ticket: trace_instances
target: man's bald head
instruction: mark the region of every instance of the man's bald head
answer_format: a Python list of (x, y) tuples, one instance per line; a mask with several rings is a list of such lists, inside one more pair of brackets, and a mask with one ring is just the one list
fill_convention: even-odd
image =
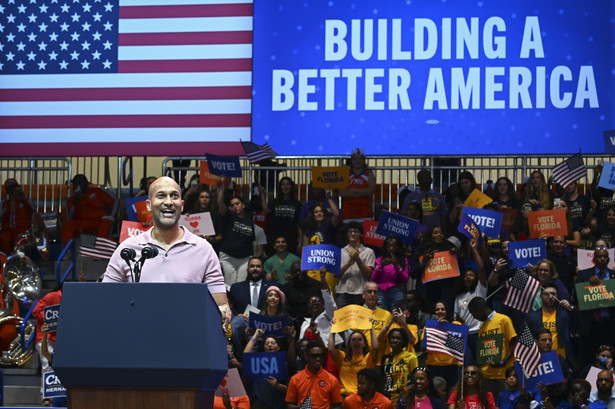
[(157, 179), (150, 185), (148, 193), (148, 198), (151, 199), (155, 193), (160, 187), (161, 186), (166, 185), (168, 186), (169, 184), (174, 185), (174, 186), (177, 190), (181, 192), (181, 189), (175, 180), (169, 177), (165, 176), (164, 176)]

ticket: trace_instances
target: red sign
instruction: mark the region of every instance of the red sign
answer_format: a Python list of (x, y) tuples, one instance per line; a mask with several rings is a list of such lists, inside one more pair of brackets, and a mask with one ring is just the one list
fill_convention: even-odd
[(440, 252), (436, 252), (431, 260), (426, 264), (423, 275), (422, 280), (423, 283), (447, 278), (456, 277), (460, 275), (458, 263), (456, 255), (452, 254), (448, 251), (444, 251)]
[(147, 230), (150, 227), (144, 227), (141, 222), (127, 221), (126, 220), (122, 222), (120, 236), (119, 241), (122, 242), (127, 238), (136, 236)]
[(363, 230), (364, 232), (363, 236), (364, 244), (377, 247), (382, 247), (385, 240), (385, 236), (376, 234), (377, 227), (378, 225), (378, 221), (370, 220), (365, 220), (363, 226)]

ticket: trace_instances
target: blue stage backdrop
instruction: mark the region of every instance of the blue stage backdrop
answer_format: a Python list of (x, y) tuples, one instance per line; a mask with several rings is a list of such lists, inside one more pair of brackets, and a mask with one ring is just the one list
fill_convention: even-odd
[(354, 147), (364, 147), (367, 154), (455, 154), (544, 153), (604, 152), (603, 130), (614, 129), (613, 99), (614, 65), (614, 6), (612, 0), (583, 1), (521, 0), (510, 2), (491, 0), (283, 1), (270, 0), (254, 2), (254, 29), (252, 139), (258, 143), (268, 142), (281, 154), (349, 154)]

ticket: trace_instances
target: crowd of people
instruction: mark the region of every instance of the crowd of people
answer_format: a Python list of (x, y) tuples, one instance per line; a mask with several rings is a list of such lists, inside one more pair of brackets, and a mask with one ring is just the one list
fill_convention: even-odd
[[(483, 191), (470, 171), (461, 172), (455, 184), (443, 192), (435, 190), (429, 170), (418, 171), (416, 189), (405, 193), (398, 214), (417, 220), (423, 227), (409, 246), (393, 234), (379, 247), (364, 245), (363, 221), (380, 218), (372, 203), (376, 184), (362, 150), (355, 149), (350, 160), (350, 187), (336, 190), (312, 188), (305, 204), (297, 199), (294, 180), (282, 176), (272, 198), (261, 187), (250, 201), (228, 189), (223, 177), (218, 186), (203, 186), (197, 180), (182, 192), (184, 214), (210, 212), (216, 234), (204, 237), (218, 255), (232, 313), (228, 342), (229, 365), (243, 373), (244, 353), (285, 351), (287, 377), (243, 382), (250, 400), (224, 399), (223, 407), (292, 408), (306, 407), (401, 408), (461, 409), (558, 408), (615, 408), (613, 385), (613, 347), (615, 343), (615, 307), (579, 311), (575, 283), (597, 285), (615, 277), (609, 250), (615, 247), (615, 206), (612, 192), (597, 187), (595, 178), (590, 195), (580, 194), (576, 181), (564, 188), (548, 180), (542, 172), (534, 171), (519, 189), (505, 176)], [(530, 239), (529, 213), (556, 208), (567, 210), (567, 235), (546, 238), (547, 257), (526, 268), (515, 267), (509, 259), (508, 244)], [(564, 382), (527, 388), (514, 370), (514, 348), (527, 326), (541, 354), (556, 350)], [(471, 240), (456, 230), (465, 202), (477, 188), (492, 198), (484, 208), (506, 214), (499, 236)], [(425, 330), (427, 319), (468, 326), (468, 334), (462, 362), (445, 353), (427, 350)], [(331, 244), (341, 248), (340, 273), (336, 276), (325, 269), (303, 270), (300, 261), (302, 247), (314, 244)], [(541, 285), (528, 313), (512, 307), (504, 301), (508, 282), (518, 274), (534, 277)], [(371, 310), (371, 328), (333, 332), (334, 310), (355, 304)], [(442, 250), (456, 256), (461, 276), (423, 283), (421, 279), (428, 261)], [(280, 337), (249, 326), (249, 311), (270, 317), (286, 316), (288, 325)], [(496, 358), (480, 359), (480, 341), (487, 335), (495, 336), (499, 350)], [(578, 270), (577, 250), (592, 250), (594, 267)], [(594, 386), (585, 381), (593, 366), (599, 370)]]

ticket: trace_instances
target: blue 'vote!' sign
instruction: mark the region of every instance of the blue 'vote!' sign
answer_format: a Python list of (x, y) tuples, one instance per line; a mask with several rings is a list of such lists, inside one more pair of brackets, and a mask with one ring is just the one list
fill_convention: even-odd
[(245, 379), (252, 381), (266, 380), (270, 377), (274, 377), (278, 380), (283, 380), (287, 378), (286, 369), (286, 352), (264, 352), (262, 353), (243, 353), (243, 367)]
[(257, 314), (250, 311), (248, 324), (250, 328), (265, 330), (265, 334), (273, 334), (277, 336), (286, 336), (288, 335), (284, 332), (284, 328), (292, 324), (289, 316), (285, 314), (286, 315), (272, 316), (268, 316)]
[[(535, 388), (539, 382), (549, 385), (561, 382), (564, 380), (562, 371), (556, 351), (552, 351), (542, 354), (540, 363), (536, 372), (529, 377), (525, 375), (521, 366), (517, 360), (514, 363), (515, 370), (520, 384), (524, 384), (527, 389)], [(522, 377), (525, 377), (525, 381), (522, 383)]]
[(547, 257), (545, 240), (541, 239), (536, 239), (534, 240), (530, 240), (515, 242), (510, 242), (508, 247), (509, 257), (515, 267), (523, 268), (529, 266), (529, 264), (535, 265), (538, 261)]
[(303, 247), (302, 253), (301, 266), (301, 270), (320, 270), (323, 266), (327, 268), (327, 271), (335, 275), (340, 275), (341, 249), (332, 245), (311, 245)]
[(499, 212), (491, 210), (474, 208), (472, 207), (464, 207), (463, 210), (462, 215), (468, 215), (476, 224), (482, 233), (489, 237), (495, 238), (499, 237), (500, 230), (503, 214)]
[(412, 242), (416, 234), (417, 229), (419, 225), (418, 221), (386, 211), (382, 211), (379, 220), (376, 233), (383, 236), (395, 235), (408, 245), (412, 244)]
[(206, 154), (207, 163), (209, 168), (210, 173), (219, 176), (223, 175), (229, 177), (240, 177), (242, 176), (240, 164), (239, 157), (233, 157), (221, 156), (210, 154)]

